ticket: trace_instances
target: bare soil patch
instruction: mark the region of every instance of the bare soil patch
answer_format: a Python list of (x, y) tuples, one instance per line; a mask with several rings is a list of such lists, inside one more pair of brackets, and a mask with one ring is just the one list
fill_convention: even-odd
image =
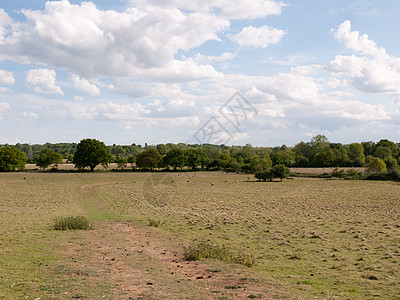
[[(70, 244), (76, 250), (66, 252), (72, 257), (85, 256), (86, 267), (98, 273), (106, 274), (112, 285), (112, 299), (240, 299), (251, 298), (274, 299), (289, 298), (281, 291), (282, 287), (276, 286), (264, 282), (251, 270), (242, 266), (228, 265), (218, 261), (196, 262), (185, 261), (183, 254), (183, 245), (177, 238), (167, 235), (156, 228), (142, 226), (129, 222), (105, 222), (95, 224), (95, 230), (86, 233), (86, 243)], [(81, 260), (77, 258), (76, 263), (80, 264)]]
[[(71, 270), (80, 270), (72, 276), (83, 276), (97, 285), (96, 281), (108, 281), (111, 287), (111, 293), (102, 298), (119, 299), (244, 299), (248, 298), (275, 299), (289, 298), (287, 294), (283, 292), (283, 287), (273, 283), (269, 283), (259, 277), (257, 273), (249, 268), (233, 264), (229, 264), (214, 260), (202, 261), (186, 261), (183, 254), (185, 246), (177, 236), (169, 235), (157, 228), (139, 225), (133, 222), (104, 221), (95, 223), (93, 230), (82, 233), (82, 239), (70, 241), (67, 248), (62, 251)], [(80, 186), (81, 192), (87, 195), (91, 201), (97, 202), (97, 197), (94, 190), (95, 186), (114, 184), (116, 183), (99, 183)], [(98, 276), (86, 276), (87, 270)], [(84, 293), (79, 296), (85, 298)]]

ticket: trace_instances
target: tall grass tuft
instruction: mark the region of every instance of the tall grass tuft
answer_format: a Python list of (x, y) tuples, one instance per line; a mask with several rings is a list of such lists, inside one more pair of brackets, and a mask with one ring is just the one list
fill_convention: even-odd
[(57, 217), (54, 221), (54, 229), (57, 230), (89, 230), (93, 229), (89, 222), (86, 218), (82, 216), (78, 216), (74, 217), (70, 216), (71, 217)]
[(162, 221), (158, 219), (157, 220), (151, 219), (149, 217), (148, 222), (149, 222), (148, 226), (159, 227), (161, 224), (162, 226)]
[(252, 256), (242, 253), (234, 253), (225, 246), (221, 246), (206, 240), (202, 240), (194, 243), (194, 244), (184, 249), (184, 256), (186, 260), (191, 261), (210, 258), (214, 259), (218, 259), (224, 261), (232, 262), (250, 267), (254, 265), (254, 259)]

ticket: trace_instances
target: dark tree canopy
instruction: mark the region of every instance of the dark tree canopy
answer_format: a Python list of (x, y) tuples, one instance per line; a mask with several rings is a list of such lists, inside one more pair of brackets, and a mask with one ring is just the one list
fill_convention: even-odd
[(184, 151), (178, 148), (174, 149), (173, 149), (168, 152), (167, 153), (163, 160), (165, 165), (173, 167), (175, 171), (177, 168), (181, 168), (185, 165), (186, 159), (186, 157)]
[(160, 166), (162, 162), (162, 158), (158, 151), (154, 148), (150, 148), (150, 149), (144, 151), (138, 154), (136, 162), (137, 166), (142, 169), (148, 169), (152, 170), (155, 168)]
[(290, 169), (284, 165), (282, 164), (278, 165), (273, 166), (272, 171), (274, 177), (276, 178), (280, 178), (281, 182), (283, 178), (288, 178), (290, 175)]
[(185, 151), (186, 161), (186, 165), (192, 168), (192, 170), (196, 170), (197, 166), (201, 165), (202, 167), (203, 168), (209, 161), (207, 156), (205, 152), (199, 149), (191, 149)]
[(105, 168), (111, 162), (112, 158), (110, 151), (103, 142), (101, 142), (95, 139), (83, 139), (77, 146), (77, 148), (73, 158), (73, 162), (76, 168), (81, 169), (88, 167), (93, 171), (97, 165), (102, 164)]
[(7, 172), (19, 170), (23, 170), (25, 169), (25, 165), (27, 161), (26, 155), (15, 147), (13, 146), (6, 146), (0, 148), (0, 171), (3, 172)]
[(62, 155), (46, 148), (44, 148), (35, 159), (36, 165), (43, 169), (45, 169), (52, 164), (58, 165), (58, 164), (62, 163)]

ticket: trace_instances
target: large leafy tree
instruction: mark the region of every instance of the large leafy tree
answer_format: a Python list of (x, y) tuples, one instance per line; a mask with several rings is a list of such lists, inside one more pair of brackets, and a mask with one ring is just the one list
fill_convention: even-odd
[(73, 162), (76, 168), (83, 169), (89, 167), (92, 172), (98, 164), (102, 164), (105, 168), (112, 161), (112, 157), (110, 151), (104, 143), (99, 141), (95, 139), (83, 139), (77, 146), (77, 148), (73, 158)]
[(277, 165), (273, 166), (272, 171), (274, 177), (279, 178), (282, 182), (283, 178), (288, 178), (290, 175), (290, 169), (286, 166), (282, 164)]
[(252, 172), (262, 172), (268, 170), (272, 165), (272, 161), (268, 153), (266, 152), (264, 152), (262, 156), (262, 157), (258, 155), (253, 156), (250, 160), (249, 167)]
[(173, 167), (175, 171), (177, 168), (181, 168), (185, 165), (186, 157), (184, 151), (178, 148), (176, 148), (174, 149), (169, 151), (166, 155), (163, 160), (165, 165)]
[(363, 165), (365, 161), (364, 147), (359, 143), (353, 143), (349, 145), (348, 150), (349, 148), (348, 154), (349, 152), (349, 158), (351, 161), (353, 166), (359, 167)]
[(45, 169), (52, 164), (58, 165), (58, 164), (62, 163), (62, 155), (46, 148), (47, 149), (43, 149), (35, 159), (36, 165), (43, 169)]
[(6, 146), (0, 148), (0, 171), (2, 172), (6, 172), (19, 170), (23, 170), (25, 169), (25, 165), (27, 161), (26, 155), (15, 147), (13, 146)]
[(366, 161), (367, 169), (367, 173), (383, 173), (387, 171), (387, 168), (385, 162), (379, 158), (370, 156), (367, 156)]
[(148, 169), (152, 170), (157, 167), (161, 165), (162, 161), (162, 158), (158, 151), (154, 148), (150, 148), (150, 149), (144, 151), (138, 154), (136, 162), (136, 164), (139, 168), (144, 169)]
[(185, 151), (186, 159), (186, 165), (192, 168), (192, 170), (196, 170), (197, 166), (201, 165), (202, 168), (209, 163), (209, 161), (208, 157), (205, 152), (199, 149), (191, 149)]

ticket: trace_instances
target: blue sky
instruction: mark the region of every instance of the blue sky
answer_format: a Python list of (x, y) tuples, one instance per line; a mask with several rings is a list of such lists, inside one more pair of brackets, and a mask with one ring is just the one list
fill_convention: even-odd
[(398, 36), (400, 0), (374, 1), (335, 1), (211, 0), (168, 0), (74, 1), (0, 0), (0, 143), (78, 142), (84, 138), (96, 138), (108, 144), (154, 144), (171, 142), (245, 144), (261, 146), (293, 145), (300, 141), (308, 141), (317, 134), (325, 134), (331, 142), (378, 141), (384, 137), (399, 143), (400, 123), (400, 44)]

